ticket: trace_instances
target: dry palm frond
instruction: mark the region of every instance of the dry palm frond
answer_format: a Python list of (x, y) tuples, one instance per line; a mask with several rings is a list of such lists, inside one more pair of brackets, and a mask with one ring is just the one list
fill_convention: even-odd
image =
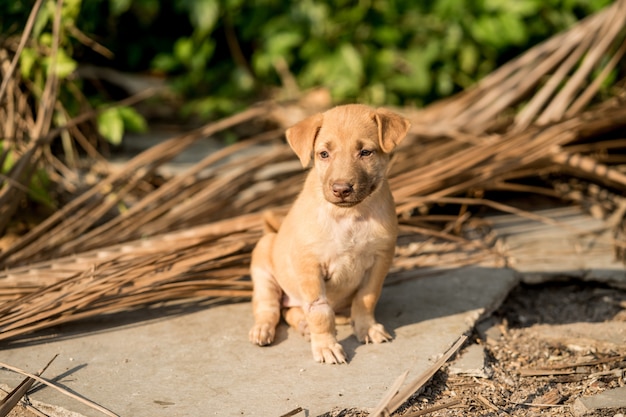
[[(247, 275), (248, 254), (261, 233), (259, 215), (248, 215), (160, 237), (94, 251), (14, 270), (3, 276), (3, 282), (12, 281), (15, 288), (23, 288), (22, 294), (1, 294), (5, 301), (0, 308), (2, 327), (0, 338), (5, 339), (79, 318), (114, 312), (141, 305), (178, 299), (216, 297), (249, 297), (251, 287), (249, 282), (241, 279)], [(40, 289), (32, 291), (34, 286)]]
[[(36, 173), (45, 170), (45, 177), (53, 182), (49, 189), (55, 188), (75, 195), (77, 189), (70, 179), (77, 176), (53, 155), (50, 149), (51, 142), (60, 135), (69, 163), (75, 158), (74, 144), (69, 139), (70, 135), (86, 152), (93, 160), (93, 164), (104, 164), (104, 160), (77, 125), (95, 118), (97, 112), (93, 110), (87, 111), (75, 118), (71, 117), (59, 98), (62, 80), (57, 76), (55, 64), (59, 51), (62, 11), (62, 0), (57, 0), (53, 20), (48, 69), (42, 76), (45, 82), (41, 89), (33, 81), (22, 78), (21, 72), (16, 70), (25, 46), (37, 46), (35, 41), (30, 37), (36, 18), (43, 1), (37, 0), (34, 4), (23, 32), (18, 42), (12, 37), (3, 39), (0, 47), (0, 235), (4, 233), (17, 210), (24, 202), (24, 196), (31, 194), (31, 181)], [(151, 89), (132, 96), (115, 105), (130, 105), (153, 95), (156, 91)], [(81, 105), (87, 105), (86, 100), (78, 88), (67, 81), (62, 84), (72, 91)], [(52, 198), (45, 202), (52, 206)]]
[[(16, 338), (61, 323), (166, 301), (195, 299), (199, 297), (245, 297), (250, 295), (250, 283), (246, 278), (250, 251), (261, 233), (262, 210), (273, 209), (280, 213), (299, 191), (304, 174), (285, 142), (279, 140), (282, 130), (268, 130), (209, 156), (182, 174), (173, 177), (151, 192), (138, 193), (139, 186), (161, 166), (195, 141), (241, 123), (284, 111), (280, 104), (264, 104), (151, 148), (134, 158), (121, 171), (110, 174), (0, 253), (0, 263), (5, 269), (0, 275), (0, 339)], [(622, 93), (589, 107), (602, 79), (623, 53), (626, 0), (620, 0), (605, 10), (583, 21), (570, 30), (538, 46), (494, 72), (473, 89), (412, 114), (413, 130), (394, 158), (389, 176), (404, 234), (393, 267), (392, 284), (408, 279), (403, 271), (409, 268), (476, 263), (502, 255), (493, 249), (493, 235), (485, 234), (481, 241), (467, 239), (459, 233), (470, 223), (469, 207), (477, 204), (546, 221), (530, 213), (484, 198), (485, 192), (507, 190), (558, 197), (566, 201), (577, 198), (562, 189), (524, 183), (519, 180), (557, 173), (590, 182), (618, 194), (626, 188), (625, 166), (597, 156), (625, 148), (626, 107)], [(458, 216), (419, 216), (432, 212), (432, 206), (444, 204), (458, 206)], [(118, 209), (132, 194), (141, 196), (122, 211)], [(524, 99), (529, 101), (514, 118), (515, 109)], [(598, 78), (589, 78), (590, 68), (597, 69)], [(593, 141), (602, 134), (603, 141)], [(595, 67), (606, 62), (602, 70)]]
[[(160, 166), (173, 158), (196, 141), (214, 133), (267, 113), (267, 106), (259, 106), (186, 134), (171, 139), (149, 149), (128, 162), (122, 171), (112, 174), (78, 197), (37, 226), (7, 250), (0, 255), (0, 264), (18, 264), (23, 262), (50, 258), (76, 252), (71, 245), (68, 252), (63, 251), (64, 245), (82, 237), (83, 233), (97, 225), (105, 215), (116, 208), (123, 200), (141, 181), (153, 173)], [(211, 163), (218, 163), (221, 159), (240, 147), (248, 145), (248, 142), (242, 142), (218, 155), (212, 155), (191, 170), (188, 176), (175, 178), (129, 210), (112, 219), (114, 224), (122, 223), (120, 227), (113, 232), (115, 236), (112, 241), (98, 242), (104, 246), (140, 237), (141, 233), (128, 236), (147, 220), (154, 220), (144, 210), (157, 210), (161, 204), (169, 204), (168, 209), (189, 198), (182, 190), (185, 183), (194, 185), (196, 173)]]
[[(4, 231), (10, 219), (17, 209), (20, 198), (28, 188), (29, 182), (41, 153), (41, 142), (33, 141), (23, 149), (15, 149), (20, 155), (9, 172), (6, 178), (0, 178), (0, 232)], [(0, 113), (6, 123), (2, 123), (4, 128), (2, 138), (14, 138), (20, 128), (16, 124), (16, 107), (25, 109), (28, 105), (25, 96), (20, 92), (13, 79), (19, 56), (24, 47), (33, 27), (37, 13), (43, 1), (37, 1), (32, 10), (18, 47), (18, 52), (9, 65), (0, 65), (2, 73), (2, 83), (0, 87), (0, 104), (4, 100), (7, 92), (13, 93), (11, 97), (7, 99), (6, 111)], [(58, 79), (52, 70), (47, 78), (41, 99), (41, 103), (36, 115), (31, 114), (30, 109), (25, 112), (31, 123), (22, 124), (23, 134), (38, 138), (45, 134), (49, 128), (52, 116), (53, 104), (56, 99)], [(53, 22), (53, 39), (50, 58), (53, 68), (57, 58), (61, 12), (61, 3), (58, 1)], [(15, 144), (8, 142), (0, 148), (0, 169), (14, 147), (18, 148)], [(0, 58), (8, 59), (8, 55), (4, 52)]]
[[(515, 106), (532, 97), (513, 120), (504, 121), (505, 126), (520, 132), (533, 123), (544, 125), (579, 113), (595, 96), (601, 84), (620, 61), (625, 51), (626, 4), (625, 0), (618, 0), (602, 11), (585, 19), (570, 29), (536, 46), (499, 68), (479, 82), (476, 87), (425, 109), (417, 119), (419, 123), (416, 127), (423, 128), (427, 131), (444, 131), (457, 130), (479, 134), (502, 127), (502, 117)], [(594, 79), (590, 74), (594, 69), (603, 68)]]

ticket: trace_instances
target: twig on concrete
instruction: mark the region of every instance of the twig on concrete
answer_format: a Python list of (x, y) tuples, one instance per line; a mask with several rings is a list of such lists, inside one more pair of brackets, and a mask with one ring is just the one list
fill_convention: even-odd
[[(461, 347), (467, 339), (467, 336), (463, 335), (436, 361), (425, 371), (403, 389), (398, 391), (396, 395), (391, 396), (387, 404), (380, 403), (378, 407), (369, 415), (372, 417), (377, 417), (389, 415), (394, 412), (406, 401), (414, 394), (420, 390), (432, 377)], [(396, 385), (404, 379), (402, 374), (396, 381), (390, 390), (391, 391), (397, 390)], [(384, 397), (388, 398), (389, 394)]]
[(385, 395), (380, 401), (377, 405), (370, 413), (371, 416), (377, 416), (384, 412), (389, 404), (392, 400), (395, 395), (399, 392), (400, 388), (406, 379), (408, 375), (409, 371), (407, 370), (400, 375), (394, 382)]
[(302, 407), (298, 407), (280, 416), (281, 417), (290, 417), (294, 416), (303, 411), (303, 409)]
[(95, 410), (99, 411), (104, 414), (111, 417), (120, 417), (120, 416), (109, 410), (87, 399), (80, 396), (57, 385), (41, 377), (36, 374), (32, 374), (13, 366), (0, 362), (0, 367), (4, 368), (13, 372), (21, 374), (30, 378), (38, 382), (48, 386), (62, 393), (63, 394), (80, 402)]
[[(5, 397), (0, 401), (0, 417), (4, 417), (17, 405), (20, 400), (28, 391), (31, 387), (36, 381), (33, 377), (27, 377), (14, 389)], [(34, 375), (40, 376), (58, 356), (57, 354), (41, 369)]]

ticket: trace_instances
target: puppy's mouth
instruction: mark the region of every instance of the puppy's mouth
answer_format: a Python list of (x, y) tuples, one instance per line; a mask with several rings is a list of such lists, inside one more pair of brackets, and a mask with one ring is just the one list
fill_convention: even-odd
[(344, 197), (339, 197), (330, 192), (326, 196), (326, 200), (334, 205), (338, 207), (347, 208), (353, 207), (359, 204), (369, 197), (377, 188), (377, 184), (373, 184), (368, 188), (364, 189), (356, 187), (355, 188), (354, 192)]
[(339, 207), (345, 208), (349, 208), (357, 205), (363, 200), (358, 200), (360, 201), (329, 201), (333, 204)]

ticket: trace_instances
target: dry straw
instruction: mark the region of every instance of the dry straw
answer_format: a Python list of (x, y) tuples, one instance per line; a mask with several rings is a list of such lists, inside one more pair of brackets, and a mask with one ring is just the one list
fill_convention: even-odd
[[(274, 208), (280, 214), (297, 193), (304, 175), (291, 151), (281, 138), (283, 129), (269, 128), (213, 154), (158, 187), (151, 186), (158, 169), (196, 141), (240, 125), (268, 126), (273, 115), (290, 112), (294, 103), (261, 103), (242, 112), (154, 146), (129, 161), (122, 169), (109, 174), (0, 252), (0, 340), (16, 340), (58, 324), (158, 303), (212, 297), (239, 298), (251, 295), (247, 272), (250, 251), (261, 234), (261, 211)], [(618, 66), (625, 49), (626, 0), (618, 0), (608, 8), (536, 47), (492, 73), (473, 88), (421, 110), (401, 109), (412, 121), (411, 133), (394, 158), (390, 176), (403, 233), (393, 271), (437, 264), (467, 264), (498, 255), (487, 233), (480, 242), (463, 237), (462, 230), (473, 221), (469, 208), (476, 204), (544, 220), (529, 212), (484, 198), (485, 193), (501, 190), (551, 196), (567, 202), (588, 197), (526, 180), (558, 173), (607, 190), (608, 195), (620, 195), (626, 187), (623, 151), (626, 145), (623, 133), (626, 121), (623, 84), (616, 84), (609, 94), (599, 92), (605, 77)], [(41, 157), (45, 144), (64, 129), (51, 130), (49, 121), (57, 81), (51, 76), (47, 81), (47, 95), (35, 115), (22, 107), (14, 125), (5, 125), (5, 137), (41, 138), (25, 143), (21, 158), (0, 187), (0, 226), (4, 231), (17, 207), (15, 203)], [(15, 115), (26, 91), (19, 88), (19, 78), (2, 64), (7, 99), (0, 108), (3, 119)], [(401, 245), (416, 240), (434, 248), (439, 258), (426, 257)], [(456, 212), (438, 213), (431, 209), (438, 204), (455, 207)], [(31, 126), (30, 130), (18, 134), (19, 126)], [(64, 128), (76, 127), (76, 119)]]

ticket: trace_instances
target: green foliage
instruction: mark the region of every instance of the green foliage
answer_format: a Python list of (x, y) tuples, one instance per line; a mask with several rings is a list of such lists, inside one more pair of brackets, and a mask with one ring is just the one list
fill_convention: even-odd
[(147, 131), (147, 124), (145, 120), (134, 108), (126, 106), (114, 107), (102, 111), (97, 118), (97, 125), (99, 133), (109, 142), (114, 145), (120, 145), (125, 131), (139, 132), (143, 132)]
[(152, 67), (174, 76), (174, 86), (188, 98), (195, 110), (204, 113), (216, 110), (229, 111), (239, 101), (280, 83), (276, 61), (284, 60), (302, 88), (326, 86), (337, 101), (358, 101), (376, 104), (424, 104), (467, 87), (513, 56), (608, 4), (610, 0), (440, 0), (429, 2), (418, 2), (411, 0), (317, 0), (258, 0), (254, 2), (205, 0), (203, 1), (178, 1), (179, 10), (188, 12), (193, 29), (191, 35), (178, 39), (171, 51), (161, 52), (152, 62)]
[[(374, 104), (411, 104), (422, 105), (467, 87), (509, 59), (582, 18), (606, 6), (611, 0), (438, 0), (432, 1), (392, 0), (174, 0), (168, 2), (150, 0), (66, 0), (64, 8), (64, 25), (75, 25), (115, 52), (114, 62), (96, 58), (97, 63), (129, 71), (152, 71), (166, 75), (174, 88), (184, 99), (183, 113), (206, 115), (231, 112), (272, 91), (281, 84), (280, 63), (286, 64), (301, 88), (326, 86), (337, 102), (356, 101)], [(56, 69), (59, 75), (66, 76), (72, 72), (77, 57), (95, 59), (69, 35)], [(0, 30), (16, 26), (9, 23), (26, 14), (27, 3), (18, 1), (0, 4)], [(47, 64), (36, 51), (30, 50), (22, 57), (21, 70), (35, 79), (32, 71)], [(45, 29), (49, 24), (53, 1), (48, 1), (37, 23), (37, 36), (42, 44), (46, 44)], [(119, 135), (120, 116), (111, 115), (100, 117), (113, 123), (106, 136), (114, 142)]]
[[(51, 208), (55, 208), (55, 203), (49, 192), (49, 186), (50, 180), (48, 174), (45, 169), (37, 169), (31, 177), (27, 189), (27, 196), (30, 200)], [(19, 158), (12, 144), (0, 139), (0, 160), (3, 160), (0, 169), (0, 175), (4, 177), (8, 177), (16, 162)]]
[[(32, 84), (32, 91), (36, 99), (40, 100), (48, 74), (54, 73), (60, 80), (60, 90), (59, 97), (63, 99), (63, 104), (70, 114), (76, 116), (80, 108), (78, 103), (85, 98), (76, 96), (83, 88), (82, 81), (72, 76), (79, 65), (75, 57), (84, 46), (74, 36), (78, 23), (83, 23), (81, 16), (83, 0), (63, 0), (61, 15), (61, 29), (57, 54), (53, 64), (50, 52), (53, 41), (52, 24), (56, 10), (56, 1), (45, 0), (37, 15), (31, 36), (31, 40), (20, 56), (19, 67), (21, 78)], [(146, 120), (131, 107), (120, 107), (107, 110), (98, 119), (98, 129), (107, 140), (114, 144), (119, 144), (125, 130), (141, 131), (146, 129)], [(31, 6), (25, 2), (3, 2), (0, 6), (0, 31), (8, 35), (13, 31), (16, 36), (22, 28), (15, 23), (21, 20), (25, 21)], [(126, 12), (134, 0), (110, 0), (110, 12), (120, 14)], [(66, 121), (66, 117), (61, 113), (57, 113), (53, 119), (56, 122), (60, 120)], [(102, 102), (102, 98), (92, 95), (90, 99), (94, 104)], [(141, 1), (135, 3), (150, 3), (146, 0)], [(94, 12), (92, 19), (98, 19)], [(158, 2), (154, 2), (153, 6), (158, 6)]]

